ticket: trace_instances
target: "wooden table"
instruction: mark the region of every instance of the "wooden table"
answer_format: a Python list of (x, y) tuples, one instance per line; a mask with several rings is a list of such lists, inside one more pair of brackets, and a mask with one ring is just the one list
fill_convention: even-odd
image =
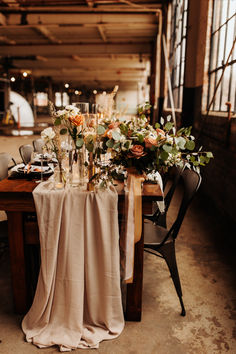
[[(39, 244), (39, 234), (37, 222), (26, 216), (30, 213), (35, 213), (35, 207), (32, 192), (37, 185), (35, 182), (23, 179), (15, 180), (4, 179), (0, 184), (0, 210), (5, 210), (8, 218), (8, 231), (10, 255), (14, 307), (16, 313), (25, 314), (31, 305), (32, 301), (32, 295), (30, 291), (31, 284), (28, 275), (28, 271), (26, 261), (26, 249), (27, 245), (34, 245)], [(143, 264), (143, 234), (141, 238), (135, 246), (134, 273), (134, 279), (133, 284), (127, 284), (126, 299), (125, 319), (131, 321), (141, 321), (142, 303)], [(158, 185), (144, 184), (142, 202), (142, 214), (152, 213), (152, 201), (157, 199), (162, 200), (161, 192)], [(119, 196), (119, 201), (118, 205), (119, 213), (122, 213), (124, 209), (124, 193), (121, 183), (117, 188)]]

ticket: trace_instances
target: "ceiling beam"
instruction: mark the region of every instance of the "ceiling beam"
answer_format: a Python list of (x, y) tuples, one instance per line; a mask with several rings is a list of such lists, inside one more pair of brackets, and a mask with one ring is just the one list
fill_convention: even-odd
[(58, 44), (62, 43), (62, 41), (57, 39), (45, 26), (40, 25), (33, 28), (35, 29), (35, 30), (42, 35), (52, 43), (54, 44)]
[(51, 55), (58, 56), (73, 53), (73, 55), (97, 55), (101, 54), (105, 55), (118, 54), (133, 54), (142, 53), (147, 54), (151, 53), (151, 49), (152, 45), (148, 42), (138, 43), (132, 43), (118, 42), (120, 43), (112, 44), (109, 43), (105, 44), (99, 44), (95, 43), (91, 44), (65, 44), (57, 45), (59, 44), (37, 45), (16, 45), (12, 46), (8, 45), (0, 45), (0, 51), (1, 55), (19, 56), (32, 55), (39, 55), (46, 56)]
[[(98, 22), (90, 23), (82, 23), (82, 24), (77, 21), (77, 23), (65, 23), (61, 24), (55, 23), (47, 23), (43, 24), (48, 28), (73, 27), (92, 28), (97, 26), (100, 25), (104, 28), (109, 28), (120, 27), (122, 23), (120, 22), (106, 22), (101, 24), (98, 20)], [(157, 23), (151, 23), (133, 22), (127, 23), (125, 22), (126, 29), (127, 28), (132, 28), (137, 29), (135, 28), (148, 29), (157, 29)], [(0, 28), (18, 29), (17, 28), (23, 29), (34, 28), (38, 25), (32, 24), (27, 24), (23, 25), (19, 24), (2, 24)]]
[(141, 8), (119, 4), (115, 4), (114, 6), (98, 6), (94, 7), (82, 6), (62, 6), (58, 5), (55, 9), (55, 6), (34, 6), (36, 7), (30, 6), (26, 6), (22, 7), (15, 5), (17, 6), (12, 7), (0, 6), (0, 11), (4, 13), (15, 14), (13, 13), (25, 12), (39, 14), (54, 13), (58, 14), (59, 13), (113, 13), (121, 13), (119, 12), (128, 13), (155, 13), (162, 8), (162, 3), (156, 3), (158, 4), (151, 5), (145, 8)]
[[(57, 24), (64, 25), (79, 25), (114, 24), (119, 24), (120, 27), (123, 24), (130, 24), (134, 23), (141, 24), (158, 24), (158, 17), (154, 14), (141, 14), (137, 13), (131, 14), (121, 14), (107, 13), (103, 14), (91, 13), (83, 13), (79, 14), (73, 13), (62, 13), (56, 14), (52, 11), (51, 13), (38, 15), (36, 14), (27, 14), (27, 24), (25, 23), (24, 25), (50, 25)], [(21, 20), (22, 14), (18, 13), (16, 14), (9, 14), (7, 17), (7, 25), (21, 25)]]

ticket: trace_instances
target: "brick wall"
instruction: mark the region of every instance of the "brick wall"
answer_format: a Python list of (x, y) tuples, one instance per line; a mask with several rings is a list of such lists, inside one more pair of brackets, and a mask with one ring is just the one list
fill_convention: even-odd
[(206, 118), (202, 117), (203, 120), (204, 118), (202, 130), (199, 132), (200, 124), (195, 126), (194, 135), (196, 136), (200, 133), (199, 137), (197, 138), (197, 142), (204, 147), (205, 150), (213, 151), (214, 159), (204, 168), (202, 168), (202, 175), (203, 179), (202, 183), (201, 190), (206, 196), (210, 198), (222, 215), (230, 221), (236, 223), (236, 119), (232, 118), (230, 123), (226, 117), (210, 116)]

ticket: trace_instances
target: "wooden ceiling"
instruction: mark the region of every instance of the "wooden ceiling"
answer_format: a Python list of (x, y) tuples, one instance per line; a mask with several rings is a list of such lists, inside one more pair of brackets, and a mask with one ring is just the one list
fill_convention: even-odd
[(132, 88), (137, 87), (137, 82), (146, 84), (150, 73), (150, 59), (158, 31), (158, 24), (159, 18), (158, 13), (162, 6), (162, 0), (157, 1), (151, 0), (137, 0), (133, 1), (119, 0), (114, 1), (104, 0), (31, 0), (1, 0), (0, 5), (0, 69), (2, 73), (8, 71), (9, 76), (20, 76), (23, 71), (27, 71), (35, 78), (47, 77), (54, 82), (59, 83), (67, 82), (74, 87), (111, 88), (116, 84), (125, 88)]

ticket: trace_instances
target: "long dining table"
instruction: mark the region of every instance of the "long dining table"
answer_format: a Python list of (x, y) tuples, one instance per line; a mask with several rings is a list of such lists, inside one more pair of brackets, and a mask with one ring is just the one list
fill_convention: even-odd
[[(8, 220), (8, 233), (12, 284), (13, 300), (15, 312), (19, 314), (25, 314), (28, 310), (32, 303), (32, 286), (29, 274), (29, 265), (27, 261), (27, 246), (32, 245), (39, 245), (39, 232), (37, 222), (35, 205), (32, 193), (37, 185), (34, 180), (20, 179), (10, 179), (6, 178), (0, 182), (0, 209), (6, 212)], [(142, 309), (143, 262), (143, 254), (144, 236), (142, 232), (141, 239), (135, 244), (134, 267), (133, 282), (128, 284), (126, 288), (126, 298), (124, 312), (126, 321), (141, 321)], [(158, 184), (144, 183), (142, 193), (142, 215), (147, 214), (152, 212), (152, 202), (155, 200), (162, 200), (163, 198), (161, 190)], [(121, 216), (124, 212), (125, 195), (123, 183), (117, 183), (116, 187), (118, 194), (118, 212)]]

